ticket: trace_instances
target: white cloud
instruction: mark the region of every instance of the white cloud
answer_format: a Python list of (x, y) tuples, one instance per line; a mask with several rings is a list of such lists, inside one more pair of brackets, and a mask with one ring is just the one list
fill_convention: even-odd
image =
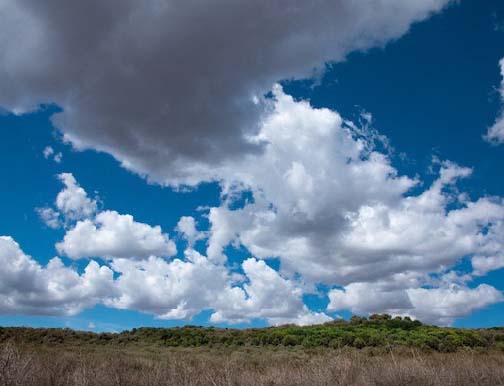
[[(387, 156), (376, 152), (366, 137), (354, 136), (354, 125), (349, 124), (333, 111), (312, 108), (307, 102), (296, 102), (276, 86), (274, 110), (264, 121), (256, 140), (265, 143), (264, 152), (223, 168), (224, 192), (237, 197), (237, 191), (251, 189), (255, 201), (233, 211), (226, 204), (209, 210), (210, 223), (208, 257), (216, 262), (225, 262), (224, 248), (230, 244), (242, 244), (255, 256), (261, 258), (280, 257), (282, 272), (289, 277), (299, 275), (310, 284), (322, 282), (328, 285), (342, 285), (350, 291), (343, 298), (351, 309), (381, 312), (393, 309), (438, 323), (445, 323), (465, 315), (455, 301), (461, 294), (486, 296), (476, 308), (499, 301), (498, 291), (485, 286), (474, 289), (463, 286), (447, 289), (438, 283), (427, 292), (432, 297), (446, 295), (454, 299), (444, 310), (429, 314), (419, 305), (410, 305), (415, 294), (422, 293), (426, 275), (445, 271), (466, 256), (476, 255), (488, 262), (486, 270), (498, 267), (503, 246), (504, 203), (501, 197), (483, 197), (473, 201), (456, 187), (458, 180), (470, 177), (472, 170), (449, 162), (438, 162), (439, 176), (429, 187), (414, 195), (408, 192), (419, 185), (419, 180), (399, 175)], [(400, 290), (381, 290), (369, 306), (361, 295), (361, 306), (351, 303), (351, 295), (379, 280), (395, 281), (399, 277), (406, 282)]]
[(502, 58), (499, 62), (501, 78), (501, 83), (499, 91), (500, 91), (501, 98), (504, 100), (504, 58)]
[[(500, 144), (504, 143), (504, 115), (501, 113), (496, 120), (493, 126), (488, 129), (487, 133), (484, 137), (484, 139), (491, 143), (496, 144)], [(504, 58), (502, 58), (499, 63), (501, 75), (502, 79), (499, 91), (501, 96), (501, 99), (504, 103)]]
[(314, 313), (308, 310), (301, 300), (302, 291), (291, 282), (282, 278), (276, 271), (266, 266), (264, 262), (251, 259), (244, 261), (243, 267), (248, 283), (243, 288), (233, 285), (230, 273), (226, 267), (216, 264), (192, 249), (187, 249), (185, 253), (185, 260), (177, 259), (169, 262), (163, 259), (154, 257), (141, 261), (135, 261), (123, 259), (115, 259), (112, 263), (112, 268), (121, 275), (117, 280), (117, 296), (106, 300), (108, 306), (123, 309), (134, 309), (153, 314), (162, 319), (189, 319), (205, 309), (214, 310), (210, 321), (217, 323), (225, 322), (230, 323), (248, 322), (254, 318), (265, 318), (272, 324), (280, 324), (289, 322), (303, 324), (310, 324), (332, 320), (324, 313)]
[(203, 256), (192, 250), (187, 250), (185, 260), (175, 259), (169, 262), (157, 257), (151, 257), (142, 261), (136, 261), (125, 259), (115, 259), (112, 263), (112, 268), (121, 275), (117, 280), (118, 296), (107, 301), (107, 305), (122, 309), (133, 309), (154, 314), (158, 317), (164, 319), (188, 319), (204, 309), (210, 308), (219, 303), (231, 302), (236, 290), (232, 290), (228, 284), (228, 272), (224, 267), (215, 265), (210, 262)]
[(152, 255), (169, 257), (176, 254), (176, 247), (167, 234), (163, 233), (160, 226), (153, 226), (135, 221), (132, 215), (123, 215), (113, 211), (103, 211), (97, 214), (95, 218), (78, 221), (75, 226), (66, 233), (63, 240), (56, 245), (58, 252), (73, 259), (99, 257), (110, 259), (115, 258), (145, 259)]
[[(278, 272), (266, 266), (265, 262), (250, 258), (242, 265), (248, 282), (243, 289), (233, 285), (232, 276), (226, 267), (212, 263), (206, 257), (191, 249), (185, 250), (185, 258), (168, 261), (162, 258), (152, 256), (147, 259), (138, 261), (129, 259), (115, 258), (110, 263), (110, 268), (91, 261), (82, 274), (64, 265), (58, 257), (53, 259), (43, 268), (34, 260), (25, 254), (11, 237), (1, 236), (0, 241), (0, 262), (3, 268), (0, 274), (0, 314), (16, 313), (54, 315), (74, 315), (99, 303), (118, 309), (129, 309), (150, 313), (161, 319), (189, 319), (205, 309), (214, 309), (212, 320), (216, 322), (247, 322), (254, 318), (263, 318), (274, 324), (292, 323), (305, 324), (324, 322), (331, 319), (326, 315), (309, 311), (302, 301), (302, 291), (291, 281), (281, 278)], [(91, 323), (88, 328), (96, 328)], [(114, 280), (114, 271), (118, 277)]]
[(482, 276), (491, 271), (499, 269), (504, 267), (504, 256), (503, 252), (504, 238), (504, 221), (501, 219), (494, 219), (492, 226), (486, 229), (486, 238), (488, 241), (485, 246), (484, 250), (472, 257), (472, 260), (471, 260), (475, 275)]
[(497, 270), (504, 267), (504, 254), (501, 253), (494, 256), (487, 257), (481, 256), (474, 256), (471, 260), (472, 265), (475, 275), (479, 276), (483, 276), (490, 271)]
[(36, 208), (36, 211), (42, 221), (49, 227), (53, 229), (57, 229), (61, 227), (62, 225), (60, 218), (60, 214), (52, 208), (48, 207), (44, 207), (42, 208)]
[(255, 318), (264, 318), (274, 325), (289, 323), (295, 323), (300, 325), (322, 323), (333, 319), (323, 313), (316, 313), (309, 310), (302, 301), (303, 290), (292, 281), (282, 278), (278, 272), (267, 266), (264, 261), (250, 258), (243, 262), (242, 267), (248, 281), (243, 287), (243, 295), (238, 300), (217, 308), (215, 313), (211, 317), (212, 322), (243, 322)]
[[(74, 259), (98, 257), (107, 259), (118, 258), (126, 258), (143, 259), (152, 255), (164, 257), (169, 257), (176, 254), (176, 246), (166, 233), (162, 231), (160, 226), (153, 226), (135, 221), (132, 215), (120, 214), (114, 211), (102, 211), (97, 213), (97, 202), (89, 198), (86, 192), (77, 182), (72, 173), (63, 173), (58, 176), (65, 186), (63, 190), (58, 193), (55, 204), (59, 212), (51, 208), (41, 208), (37, 209), (38, 214), (49, 227), (56, 228), (61, 225), (60, 212), (66, 220), (67, 230), (63, 240), (55, 245), (60, 254)], [(187, 232), (192, 231), (187, 223), (185, 229)], [(199, 238), (198, 234), (191, 234), (191, 238)], [(187, 222), (187, 218), (181, 222)]]
[(193, 246), (196, 241), (204, 238), (205, 234), (196, 229), (197, 224), (194, 218), (190, 216), (182, 216), (178, 222), (175, 230), (183, 235), (183, 236), (188, 242), (189, 246)]
[(495, 144), (500, 144), (504, 143), (504, 116), (500, 115), (496, 120), (493, 126), (489, 128), (487, 133), (484, 138), (489, 142)]
[(403, 289), (389, 288), (371, 283), (351, 283), (343, 289), (334, 289), (329, 292), (329, 296), (330, 302), (327, 309), (332, 311), (345, 310), (350, 310), (355, 313), (360, 315), (385, 312), (396, 314), (404, 310), (411, 310), (413, 306), (406, 291)]
[[(231, 211), (224, 207), (214, 208), (210, 211), (209, 218), (212, 224), (208, 256), (220, 260), (221, 248), (233, 240), (238, 239), (254, 254), (260, 257), (282, 256), (287, 264), (292, 260), (292, 265), (300, 269), (303, 274), (309, 269), (313, 275), (320, 276), (315, 271), (330, 275), (334, 273), (326, 267), (327, 256), (320, 256), (319, 248), (333, 249), (328, 245), (324, 246), (318, 241), (340, 243), (336, 239), (344, 226), (349, 212), (357, 210), (365, 203), (383, 202), (392, 204), (400, 199), (402, 194), (415, 185), (417, 181), (404, 177), (400, 177), (384, 155), (366, 150), (367, 144), (360, 140), (353, 140), (351, 130), (345, 127), (342, 118), (336, 113), (326, 109), (314, 109), (306, 102), (295, 102), (277, 86), (275, 90), (276, 101), (273, 113), (266, 119), (255, 141), (265, 143), (264, 154), (249, 157), (242, 162), (229, 165), (222, 173), (227, 177), (224, 181), (240, 181), (237, 185), (229, 184), (230, 188), (250, 187), (254, 193), (255, 203), (247, 205), (243, 210)], [(321, 258), (320, 266), (316, 268), (317, 258)], [(306, 149), (317, 149), (315, 153)], [(308, 264), (312, 266), (304, 268)]]
[(75, 270), (64, 266), (60, 259), (54, 258), (44, 267), (22, 251), (19, 246), (10, 236), (0, 236), (0, 263), (2, 267), (0, 271), (0, 313), (7, 314), (18, 314), (73, 315), (100, 302), (103, 296), (113, 294), (113, 273), (108, 267), (100, 267), (96, 262), (92, 261), (86, 267), (83, 274), (79, 275)]
[(440, 288), (430, 289), (420, 288), (408, 290), (408, 294), (413, 303), (414, 309), (411, 314), (425, 321), (444, 325), (448, 325), (452, 323), (454, 319), (469, 315), (473, 312), (495, 303), (503, 301), (503, 297), (502, 293), (493, 287), (485, 284), (481, 284), (475, 288), (461, 287), (455, 285), (449, 288)]
[(49, 159), (52, 156), (54, 162), (59, 163), (61, 163), (63, 155), (61, 152), (55, 153), (54, 149), (50, 146), (46, 146), (43, 151), (43, 155), (45, 159)]
[(409, 195), (409, 190), (420, 182), (398, 174), (387, 156), (373, 150), (365, 138), (355, 139), (352, 131), (336, 112), (325, 109), (315, 109), (305, 102), (296, 102), (277, 87), (275, 109), (266, 120), (256, 139), (265, 143), (265, 153), (249, 157), (242, 163), (229, 165), (224, 172), (227, 181), (239, 181), (228, 185), (225, 189), (252, 189), (255, 201), (241, 209), (231, 210), (225, 205), (209, 210), (209, 219), (211, 223), (208, 256), (215, 261), (224, 261), (223, 248), (230, 243), (241, 243), (259, 258), (280, 257), (284, 272), (299, 273), (308, 281), (336, 285), (348, 284), (353, 281), (367, 281), (410, 270), (421, 272), (435, 272), (455, 264), (457, 260), (467, 255), (476, 254), (490, 257), (498, 253), (504, 242), (497, 228), (504, 220), (504, 205), (502, 199), (485, 197), (473, 202), (456, 189), (458, 179), (470, 177), (471, 170), (448, 162), (441, 163), (438, 179), (429, 187), (417, 195)]
[(74, 176), (70, 173), (62, 173), (57, 176), (66, 187), (57, 195), (56, 204), (57, 209), (69, 220), (77, 220), (91, 217), (96, 212), (97, 206), (96, 200), (92, 200), (88, 197), (86, 192), (83, 188), (79, 186)]
[(50, 146), (46, 146), (43, 151), (44, 158), (49, 158), (53, 153), (54, 155), (54, 149)]
[(386, 312), (395, 315), (408, 315), (427, 323), (442, 325), (451, 325), (455, 319), (469, 315), (473, 312), (495, 303), (503, 301), (503, 294), (493, 287), (485, 284), (481, 284), (475, 288), (470, 288), (464, 285), (447, 283), (437, 288), (425, 288), (419, 287), (413, 288), (395, 283), (381, 281), (377, 283), (351, 283), (343, 289), (333, 289), (329, 294), (330, 302), (327, 309), (335, 311), (347, 309), (357, 314), (365, 314)]

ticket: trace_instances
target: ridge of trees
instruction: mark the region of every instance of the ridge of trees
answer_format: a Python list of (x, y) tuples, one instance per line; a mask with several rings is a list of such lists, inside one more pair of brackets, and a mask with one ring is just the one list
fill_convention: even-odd
[(468, 329), (430, 326), (406, 317), (392, 317), (386, 314), (375, 314), (368, 318), (353, 316), (350, 321), (336, 320), (323, 324), (303, 327), (291, 324), (274, 327), (240, 329), (230, 328), (205, 327), (189, 325), (183, 327), (161, 328), (143, 327), (117, 333), (99, 333), (53, 328), (0, 327), (0, 342), (11, 341), (28, 345), (70, 345), (74, 346), (93, 345), (117, 345), (122, 346), (131, 345), (175, 347), (215, 347), (262, 346), (266, 347), (277, 346), (285, 347), (300, 346), (307, 348), (315, 348), (322, 347), (331, 348), (354, 347), (360, 349), (367, 347), (389, 348), (394, 347), (410, 347), (428, 351), (449, 352), (464, 348), (497, 349), (504, 350), (504, 328), (476, 329)]

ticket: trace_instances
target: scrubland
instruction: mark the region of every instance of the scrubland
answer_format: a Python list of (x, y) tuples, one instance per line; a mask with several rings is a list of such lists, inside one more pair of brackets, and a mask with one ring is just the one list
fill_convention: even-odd
[(0, 328), (0, 386), (134, 386), (230, 385), (257, 386), (311, 385), (386, 386), (424, 385), (439, 386), (491, 386), (504, 385), (504, 352), (502, 345), (504, 335), (502, 329), (471, 330), (433, 327), (409, 320), (401, 320), (379, 315), (369, 319), (355, 318), (350, 322), (336, 322), (311, 327), (285, 326), (261, 329), (248, 329), (244, 330), (191, 327), (167, 329), (142, 328), (116, 334), (108, 333), (98, 334), (61, 329)]
[(163, 385), (170, 386), (209, 385), (278, 386), (297, 385), (402, 386), (406, 385), (459, 386), (491, 386), (504, 385), (504, 355), (498, 352), (480, 352), (462, 351), (454, 353), (427, 353), (415, 351), (393, 350), (375, 355), (367, 350), (349, 349), (324, 349), (320, 350), (249, 348), (232, 349), (168, 348), (149, 351), (104, 347), (81, 350), (53, 347), (40, 350), (21, 348), (9, 343), (0, 348), (0, 385), (5, 386), (152, 386)]

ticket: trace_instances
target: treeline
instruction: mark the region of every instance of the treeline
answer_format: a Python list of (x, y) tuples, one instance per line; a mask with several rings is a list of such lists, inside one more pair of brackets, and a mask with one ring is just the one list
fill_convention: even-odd
[(275, 327), (240, 329), (191, 326), (168, 328), (151, 328), (145, 327), (119, 333), (97, 333), (64, 329), (38, 329), (22, 327), (0, 327), (0, 342), (12, 341), (18, 343), (30, 345), (133, 345), (175, 347), (264, 346), (301, 346), (307, 348), (325, 347), (330, 348), (355, 347), (361, 349), (367, 347), (389, 348), (399, 346), (416, 348), (429, 351), (451, 352), (461, 348), (504, 349), (504, 329), (499, 328), (489, 329), (472, 329), (444, 328), (425, 325), (409, 318), (391, 317), (385, 313), (367, 318), (353, 316), (350, 321), (337, 320), (320, 325), (306, 326), (286, 325)]

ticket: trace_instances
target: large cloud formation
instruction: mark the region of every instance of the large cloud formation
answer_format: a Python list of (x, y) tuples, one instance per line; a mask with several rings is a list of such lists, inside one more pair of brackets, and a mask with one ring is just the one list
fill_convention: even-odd
[(259, 258), (280, 257), (285, 271), (301, 273), (307, 279), (332, 285), (349, 283), (353, 281), (371, 281), (405, 271), (429, 272), (454, 265), (459, 258), (473, 254), (488, 257), (499, 256), (503, 240), (500, 233), (504, 216), (504, 202), (500, 197), (485, 197), (473, 202), (456, 190), (457, 180), (469, 177), (472, 170), (449, 162), (439, 164), (439, 177), (417, 196), (408, 193), (420, 184), (418, 180), (399, 175), (387, 156), (373, 149), (372, 144), (361, 138), (356, 139), (351, 125), (346, 123), (338, 113), (325, 109), (314, 109), (306, 102), (296, 102), (278, 87), (274, 89), (276, 101), (275, 109), (265, 121), (258, 138), (265, 143), (265, 151), (227, 169), (226, 173), (242, 183), (229, 189), (252, 189), (255, 201), (238, 210), (231, 210), (225, 205), (210, 210), (209, 217), (211, 225), (208, 256), (216, 261), (223, 259), (222, 249), (232, 242), (240, 242)]
[[(165, 229), (135, 221), (131, 215), (101, 209), (69, 173), (59, 175), (65, 186), (56, 199), (54, 208), (39, 208), (40, 217), (52, 228), (65, 226), (66, 234), (56, 246), (59, 254), (75, 259), (102, 258), (102, 266), (92, 260), (83, 275), (64, 265), (58, 258), (44, 268), (24, 254), (12, 238), (3, 238), (4, 249), (0, 261), (8, 267), (0, 293), (0, 312), (70, 314), (98, 303), (121, 309), (134, 309), (167, 319), (189, 319), (204, 310), (212, 310), (211, 321), (235, 323), (261, 318), (273, 324), (292, 322), (303, 324), (327, 321), (330, 313), (345, 309), (358, 313), (383, 312), (412, 316), (442, 325), (503, 299), (500, 290), (485, 284), (474, 286), (471, 279), (504, 266), (504, 200), (498, 196), (472, 200), (457, 188), (458, 181), (471, 175), (472, 170), (447, 161), (437, 163), (438, 177), (427, 187), (418, 178), (401, 175), (386, 154), (375, 149), (376, 133), (363, 129), (331, 110), (313, 108), (307, 101), (296, 101), (276, 84), (270, 98), (262, 97), (278, 79), (306, 76), (329, 60), (342, 60), (348, 52), (381, 45), (404, 34), (411, 24), (442, 8), (449, 1), (435, 0), (413, 1), (392, 0), (291, 2), (251, 2), (216, 1), (203, 6), (200, 2), (124, 1), (119, 4), (108, 1), (83, 2), (8, 0), (0, 4), (0, 20), (11, 38), (1, 40), (0, 74), (4, 80), (0, 95), (0, 105), (18, 113), (44, 102), (56, 102), (64, 111), (54, 116), (54, 124), (77, 149), (90, 148), (111, 153), (123, 166), (156, 182), (175, 186), (213, 180), (221, 183), (222, 205), (208, 209), (209, 229), (200, 231), (195, 218), (183, 216), (175, 229), (188, 243), (180, 255)], [(329, 306), (325, 312), (312, 311), (303, 303), (303, 294), (316, 293), (320, 283), (328, 287)], [(229, 246), (245, 246), (251, 256), (233, 267), (226, 254)], [(463, 258), (471, 258), (473, 271), (462, 275), (453, 269)], [(264, 260), (279, 259), (280, 270), (272, 269)], [(37, 284), (37, 289), (26, 288), (24, 276)], [(234, 205), (245, 192), (251, 197), (241, 205)], [(195, 246), (206, 240), (206, 251)], [(52, 278), (56, 271), (64, 281)]]
[[(24, 260), (15, 273), (6, 270), (5, 276), (11, 292), (20, 294), (9, 307), (0, 305), (0, 312), (45, 313), (58, 315), (70, 314), (99, 303), (118, 309), (130, 309), (153, 314), (162, 319), (189, 319), (206, 309), (213, 309), (211, 321), (218, 323), (232, 323), (247, 322), (256, 318), (262, 318), (273, 324), (292, 322), (306, 324), (329, 321), (330, 317), (323, 313), (310, 311), (302, 301), (303, 292), (298, 283), (284, 278), (276, 271), (254, 258), (250, 258), (243, 262), (241, 267), (245, 275), (231, 272), (224, 261), (214, 262), (192, 248), (194, 242), (205, 237), (205, 233), (197, 230), (194, 217), (183, 216), (175, 228), (188, 242), (182, 258), (170, 258), (177, 253), (175, 244), (160, 227), (136, 222), (132, 216), (109, 210), (98, 211), (87, 216), (76, 216), (93, 201), (70, 173), (63, 173), (58, 176), (65, 186), (56, 198), (55, 205), (62, 214), (58, 219), (59, 226), (65, 224), (67, 228), (63, 240), (55, 245), (61, 255), (76, 259), (102, 258), (108, 264), (100, 267), (96, 261), (91, 261), (85, 271), (84, 278), (98, 270), (110, 273), (106, 290), (99, 290), (105, 285), (95, 280), (98, 289), (87, 293), (78, 305), (73, 305), (74, 298), (66, 295), (65, 291), (81, 293), (78, 273), (72, 269), (64, 267), (60, 259), (56, 258), (44, 269), (38, 269), (48, 282), (43, 284), (54, 289), (51, 280), (67, 282), (67, 287), (55, 287), (62, 298), (60, 307), (25, 309), (16, 303), (23, 303), (26, 291), (17, 291), (22, 282), (14, 280), (19, 276), (33, 276), (31, 267), (39, 265), (30, 257), (25, 255), (11, 238), (6, 238), (15, 248), (6, 249), (0, 260), (9, 266), (12, 261)], [(71, 210), (66, 210), (62, 202), (72, 202)], [(41, 287), (42, 291), (33, 302), (45, 295), (45, 287)], [(54, 209), (49, 207), (41, 209), (42, 214)], [(112, 276), (113, 271), (118, 276), (115, 280)], [(61, 277), (50, 279), (53, 274)], [(47, 222), (47, 218), (41, 215), (41, 219)], [(85, 287), (93, 290), (93, 285)], [(102, 296), (96, 297), (97, 291)], [(241, 286), (243, 280), (248, 282)]]
[[(238, 192), (250, 190), (255, 200), (236, 210), (228, 203), (209, 210), (210, 223), (208, 257), (217, 262), (227, 260), (223, 250), (229, 245), (243, 245), (255, 256), (262, 259), (277, 257), (281, 262), (282, 273), (288, 277), (302, 276), (307, 284), (323, 283), (330, 286), (345, 286), (329, 292), (330, 310), (350, 309), (358, 313), (388, 311), (397, 314), (408, 314), (431, 322), (446, 324), (477, 309), (502, 300), (502, 294), (493, 287), (483, 285), (472, 289), (468, 284), (469, 278), (462, 282), (449, 270), (465, 257), (473, 256), (474, 275), (483, 275), (488, 271), (502, 267), (504, 200), (500, 197), (483, 197), (473, 201), (456, 187), (458, 180), (470, 177), (472, 170), (447, 161), (438, 163), (439, 174), (432, 184), (414, 195), (411, 188), (419, 188), (420, 181), (398, 174), (387, 156), (375, 150), (369, 137), (357, 137), (355, 125), (342, 119), (338, 113), (325, 109), (315, 109), (306, 102), (296, 102), (277, 86), (274, 90), (275, 102), (274, 109), (264, 122), (256, 140), (265, 142), (265, 151), (259, 155), (251, 155), (243, 162), (234, 164), (223, 171), (232, 180), (240, 182), (228, 187), (230, 197), (237, 196)], [(446, 279), (432, 284), (432, 275), (441, 275)]]
[(181, 183), (194, 184), (202, 180), (220, 179), (213, 167), (224, 161), (261, 150), (261, 145), (248, 142), (247, 135), (256, 133), (265, 107), (260, 99), (278, 79), (310, 76), (327, 61), (343, 59), (348, 52), (381, 45), (404, 34), (412, 23), (424, 19), (445, 6), (449, 0), (394, 0), (238, 1), (220, 0), (209, 2), (193, 1), (126, 0), (119, 2), (108, 0), (73, 1), (3, 0), (0, 4), (0, 23), (4, 32), (0, 39), (0, 77), (2, 81), (0, 92), (0, 106), (19, 113), (43, 103), (57, 103), (64, 111), (54, 116), (54, 124), (77, 149), (91, 148), (110, 153), (125, 167), (160, 183), (176, 185)]
[[(212, 309), (211, 322), (236, 323), (261, 318), (275, 324), (290, 322), (305, 324), (329, 320), (327, 313), (312, 311), (303, 303), (303, 295), (317, 292), (317, 283), (329, 286), (327, 312), (336, 312), (348, 309), (356, 313), (388, 312), (399, 315), (409, 315), (431, 323), (447, 324), (474, 311), (503, 300), (502, 292), (487, 284), (471, 285), (472, 278), (501, 267), (503, 246), (504, 200), (499, 197), (483, 197), (473, 201), (457, 189), (457, 180), (470, 177), (472, 170), (447, 161), (438, 163), (438, 175), (431, 185), (421, 189), (419, 180), (400, 175), (386, 155), (377, 151), (370, 140), (335, 111), (314, 108), (304, 101), (295, 101), (276, 85), (271, 111), (254, 140), (264, 142), (265, 150), (219, 169), (228, 184), (223, 183), (224, 198), (220, 206), (208, 209), (209, 229), (201, 232), (194, 217), (183, 216), (175, 228), (188, 242), (183, 256), (172, 257), (176, 251), (167, 233), (157, 227), (136, 223), (132, 217), (104, 209), (84, 219), (75, 219), (74, 211), (67, 211), (71, 218), (62, 218), (68, 230), (56, 249), (74, 259), (100, 257), (106, 261), (102, 268), (115, 272), (115, 277), (99, 299), (91, 292), (89, 304), (99, 302), (114, 308), (139, 310), (166, 319), (189, 319), (204, 310)], [(62, 191), (70, 202), (90, 202), (87, 194), (68, 173), (62, 182), (73, 181), (70, 190), (67, 183)], [(245, 246), (252, 256), (233, 268), (225, 251), (231, 246)], [(471, 255), (474, 270), (463, 275), (453, 270), (459, 261)], [(236, 209), (235, 200), (244, 192), (250, 192), (252, 198)], [(281, 270), (275, 270), (261, 260), (279, 258)], [(195, 242), (206, 238), (206, 251), (195, 251)], [(64, 213), (59, 199), (54, 205)]]
[[(69, 227), (63, 241), (55, 245), (61, 254), (74, 258), (106, 258), (106, 264), (101, 265), (95, 260), (90, 261), (81, 275), (72, 267), (65, 266), (60, 258), (56, 257), (50, 261), (46, 267), (42, 267), (31, 257), (25, 254), (14, 240), (7, 236), (0, 237), (0, 262), (4, 268), (0, 275), (0, 313), (59, 315), (72, 315), (100, 303), (113, 308), (135, 310), (152, 314), (161, 319), (189, 319), (206, 309), (214, 310), (210, 321), (218, 323), (234, 323), (249, 322), (253, 319), (262, 318), (273, 324), (289, 323), (310, 324), (332, 320), (324, 313), (310, 311), (304, 304), (302, 299), (303, 291), (296, 282), (284, 278), (276, 271), (255, 258), (246, 259), (241, 265), (245, 275), (234, 274), (223, 264), (214, 263), (191, 247), (196, 232), (194, 218), (183, 217), (179, 225), (188, 241), (188, 246), (182, 258), (168, 258), (176, 252), (173, 242), (159, 228), (135, 222), (130, 215), (121, 215), (114, 211), (101, 211), (93, 217), (83, 220), (63, 219)], [(77, 189), (72, 189), (70, 194), (66, 187), (61, 191), (75, 196), (68, 199), (87, 199), (87, 194), (77, 183), (71, 174), (65, 173), (67, 180), (71, 179)], [(241, 286), (243, 280), (248, 282)]]
[[(100, 265), (94, 260), (89, 263), (82, 274), (71, 268), (65, 266), (59, 258), (52, 259), (46, 267), (42, 267), (31, 257), (25, 254), (11, 237), (0, 236), (0, 259), (3, 269), (0, 275), (0, 313), (51, 315), (74, 315), (99, 303), (119, 309), (130, 309), (151, 313), (162, 319), (188, 319), (206, 309), (214, 309), (211, 321), (229, 323), (248, 322), (254, 318), (264, 318), (272, 324), (290, 323), (307, 324), (319, 323), (331, 320), (326, 314), (309, 311), (302, 301), (302, 291), (290, 281), (284, 279), (274, 270), (266, 266), (264, 262), (251, 258), (242, 263), (250, 283), (243, 288), (234, 285), (228, 272), (223, 266), (215, 265), (194, 250), (186, 250), (186, 260), (176, 259), (170, 262), (154, 256), (141, 262), (127, 259), (114, 259), (111, 267)], [(118, 278), (114, 280), (114, 271), (118, 274)]]

